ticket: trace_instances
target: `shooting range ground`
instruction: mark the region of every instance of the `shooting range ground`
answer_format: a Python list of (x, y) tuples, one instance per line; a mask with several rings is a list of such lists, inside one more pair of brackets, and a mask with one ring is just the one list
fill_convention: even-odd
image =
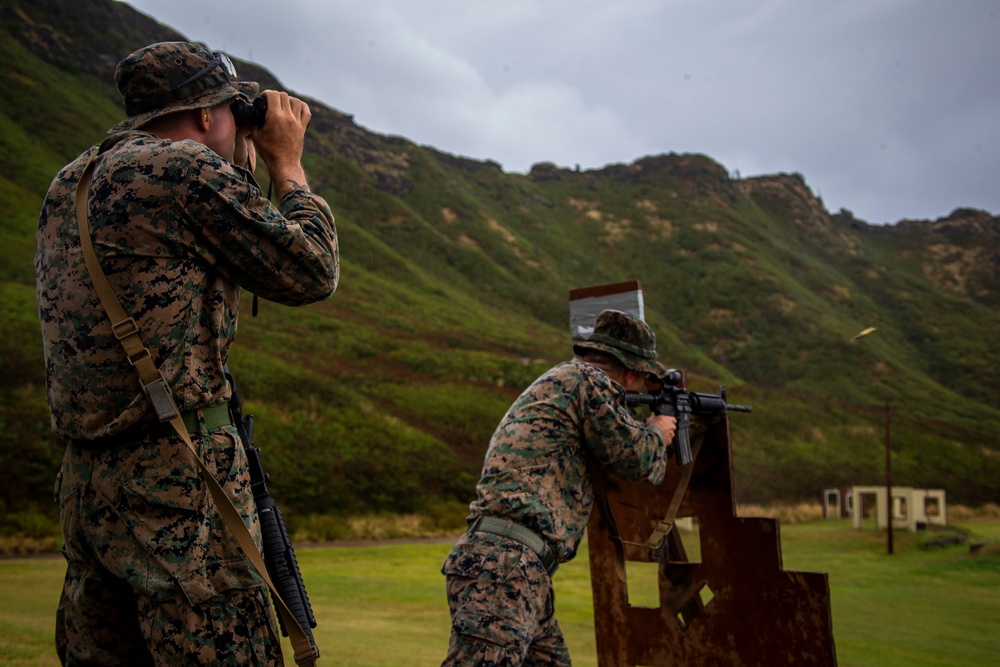
[[(950, 529), (969, 532), (969, 542), (990, 540), (990, 545), (971, 554), (969, 543), (928, 549), (920, 548), (921, 536), (901, 531), (894, 556), (885, 555), (884, 535), (877, 531), (855, 531), (847, 518), (780, 526), (786, 570), (828, 572), (832, 595), (833, 623), (839, 667), (909, 667), (916, 665), (967, 667), (995, 665), (1000, 646), (995, 624), (1000, 615), (1000, 521), (957, 524)], [(439, 665), (448, 644), (449, 621), (440, 566), (452, 542), (434, 541), (358, 546), (297, 546), (297, 555), (319, 625), (314, 634), (323, 655), (318, 664), (342, 667), (411, 667)], [(59, 665), (52, 647), (54, 620), (64, 566), (60, 556), (0, 560), (0, 664), (12, 667)], [(576, 560), (561, 567), (555, 579), (558, 616), (577, 666), (596, 666), (589, 567), (585, 544)], [(286, 639), (286, 655), (291, 665), (291, 652)]]

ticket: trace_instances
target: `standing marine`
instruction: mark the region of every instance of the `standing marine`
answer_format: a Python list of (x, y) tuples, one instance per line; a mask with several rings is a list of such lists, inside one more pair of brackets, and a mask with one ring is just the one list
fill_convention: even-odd
[[(231, 498), (259, 545), (260, 537), (243, 448), (227, 407), (231, 392), (224, 373), (237, 327), (241, 286), (264, 298), (287, 305), (309, 304), (331, 296), (339, 281), (338, 237), (329, 204), (309, 189), (301, 160), (310, 111), (306, 103), (280, 91), (265, 91), (266, 115), (262, 126), (237, 120), (234, 103), (250, 104), (257, 96), (258, 84), (239, 81), (229, 56), (190, 42), (167, 42), (142, 47), (119, 62), (114, 77), (128, 116), (96, 147), (66, 165), (53, 180), (40, 211), (35, 262), (38, 301), (52, 429), (68, 442), (56, 487), (67, 567), (56, 625), (57, 652), (63, 665), (282, 665), (280, 642), (266, 587), (222, 521), (189, 448), (155, 412), (101, 305), (84, 261), (75, 192), (90, 156), (96, 161), (81, 200), (98, 261), (173, 396), (198, 453)], [(268, 201), (252, 174), (258, 155), (267, 165), (278, 204)]]

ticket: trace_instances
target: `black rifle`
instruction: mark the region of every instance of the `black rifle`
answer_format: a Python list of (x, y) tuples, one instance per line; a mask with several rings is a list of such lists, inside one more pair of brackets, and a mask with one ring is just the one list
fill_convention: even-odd
[(726, 411), (751, 412), (752, 406), (727, 404), (725, 387), (720, 387), (718, 394), (707, 394), (692, 392), (677, 386), (683, 382), (683, 375), (679, 370), (670, 369), (667, 376), (654, 380), (661, 386), (649, 393), (626, 392), (626, 403), (629, 407), (648, 406), (654, 414), (676, 417), (677, 427), (672, 446), (679, 465), (687, 465), (693, 459), (689, 431), (691, 415), (710, 417)]
[[(276, 590), (315, 647), (315, 643), (311, 630), (317, 625), (281, 511), (269, 494), (266, 484), (269, 478), (261, 466), (261, 449), (252, 445), (253, 415), (244, 415), (233, 377), (227, 371), (226, 376), (231, 388), (230, 411), (246, 452), (252, 491), (261, 528), (264, 560), (269, 575)], [(279, 612), (278, 619), (284, 636), (289, 636), (283, 618)]]

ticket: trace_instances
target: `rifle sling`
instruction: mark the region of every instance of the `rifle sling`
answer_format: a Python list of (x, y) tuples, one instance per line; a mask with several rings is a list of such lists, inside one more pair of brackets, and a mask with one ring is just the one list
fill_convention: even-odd
[(76, 189), (75, 203), (82, 248), (87, 268), (102, 305), (112, 324), (112, 329), (121, 343), (130, 362), (138, 371), (143, 389), (156, 411), (161, 422), (169, 422), (193, 453), (219, 513), (243, 552), (268, 586), (283, 619), (292, 645), (296, 664), (313, 667), (320, 654), (318, 648), (308, 637), (276, 589), (268, 573), (264, 560), (250, 532), (232, 501), (195, 449), (187, 427), (173, 400), (171, 391), (160, 371), (155, 365), (149, 352), (140, 339), (136, 322), (126, 314), (100, 265), (91, 237), (88, 216), (90, 181), (98, 152), (95, 147), (91, 152)]
[(700, 437), (697, 442), (692, 448), (692, 460), (683, 468), (681, 477), (675, 490), (666, 514), (654, 529), (646, 542), (646, 546), (653, 551), (659, 551), (662, 547), (667, 536), (676, 523), (676, 516), (692, 476), (695, 462), (699, 451), (704, 440)]
[[(627, 584), (625, 567), (624, 542), (621, 538), (608, 496), (606, 482), (606, 471), (591, 457), (590, 462), (591, 475), (595, 498), (607, 523), (609, 537), (615, 549), (615, 565), (616, 573), (620, 581)], [(695, 461), (703, 441), (699, 439), (692, 449), (692, 461), (684, 467), (667, 512), (654, 529), (645, 543), (636, 545), (657, 552), (661, 549), (667, 536), (675, 524), (676, 516), (692, 476)]]

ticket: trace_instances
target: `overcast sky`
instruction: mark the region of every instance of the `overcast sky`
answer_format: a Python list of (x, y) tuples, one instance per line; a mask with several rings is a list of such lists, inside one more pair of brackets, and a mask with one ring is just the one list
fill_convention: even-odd
[(196, 41), (266, 67), (289, 89), (354, 116), (357, 123), (374, 132), (394, 135), (453, 154), (500, 163), (505, 171), (525, 173), (538, 161), (588, 169), (669, 152), (706, 154), (740, 176), (799, 171), (832, 213), (844, 207), (871, 223), (894, 222), (902, 218), (934, 219), (966, 206), (1000, 213), (1000, 4), (994, 0), (335, 0), (131, 0), (129, 4)]

